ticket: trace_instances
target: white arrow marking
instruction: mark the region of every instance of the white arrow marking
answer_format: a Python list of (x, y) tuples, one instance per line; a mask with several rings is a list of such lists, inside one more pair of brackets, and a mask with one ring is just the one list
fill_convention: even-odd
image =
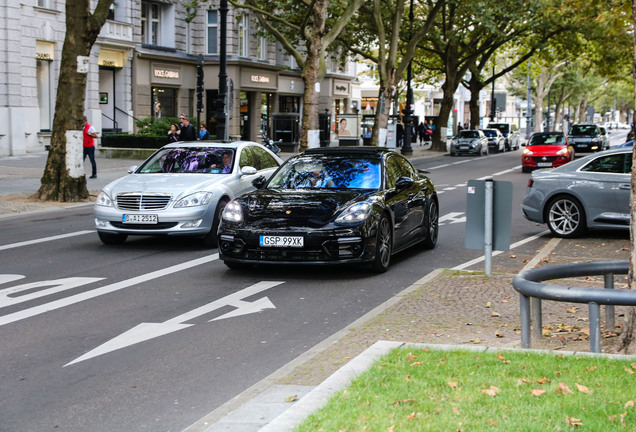
[(267, 297), (250, 302), (243, 299), (283, 283), (282, 281), (262, 281), (247, 288), (197, 308), (162, 323), (142, 323), (67, 364), (64, 367), (123, 348), (161, 336), (189, 327), (194, 324), (183, 324), (199, 316), (227, 306), (234, 306), (238, 309), (215, 319), (221, 319), (258, 312), (266, 308), (276, 308)]
[(440, 217), (439, 222), (440, 225), (444, 225), (446, 221), (450, 221), (451, 224), (464, 222), (466, 221), (466, 217), (465, 217), (463, 212), (452, 212)]

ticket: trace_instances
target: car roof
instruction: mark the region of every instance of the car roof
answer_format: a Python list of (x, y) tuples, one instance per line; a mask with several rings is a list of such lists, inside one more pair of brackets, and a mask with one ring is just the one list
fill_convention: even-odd
[(564, 132), (562, 131), (551, 131), (549, 132), (536, 132), (531, 135), (564, 135)]
[(350, 155), (351, 156), (375, 156), (379, 157), (387, 153), (394, 152), (393, 150), (386, 147), (376, 147), (372, 146), (356, 147), (351, 146), (351, 147), (344, 146), (342, 147), (324, 147), (307, 149), (300, 155), (319, 155), (342, 156)]
[(229, 148), (233, 149), (246, 144), (258, 145), (257, 143), (249, 141), (231, 141), (209, 140), (204, 141), (181, 141), (173, 143), (168, 144), (161, 148), (178, 148), (201, 147)]

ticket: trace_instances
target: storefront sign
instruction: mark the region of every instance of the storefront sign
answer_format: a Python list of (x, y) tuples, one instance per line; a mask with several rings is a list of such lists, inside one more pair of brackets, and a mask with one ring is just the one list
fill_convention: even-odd
[(278, 92), (284, 94), (289, 94), (302, 95), (304, 92), (304, 83), (302, 79), (298, 77), (279, 76), (279, 83)]
[(98, 59), (98, 65), (104, 67), (111, 67), (122, 68), (124, 65), (124, 59), (123, 52), (119, 51), (114, 51), (105, 49), (101, 49)]
[(154, 69), (154, 76), (159, 78), (178, 79), (179, 79), (179, 71), (163, 69)]
[(334, 80), (333, 83), (333, 95), (344, 96), (350, 96), (350, 84), (348, 81), (338, 80)]
[(269, 73), (268, 71), (256, 70), (243, 69), (241, 72), (241, 88), (252, 88), (273, 90), (277, 89), (277, 73)]
[(52, 43), (41, 41), (36, 41), (36, 59), (41, 60), (54, 60), (54, 44)]
[(260, 83), (268, 83), (270, 82), (270, 78), (269, 76), (257, 75), (250, 75), (252, 76), (250, 78), (251, 82)]
[(152, 64), (150, 72), (151, 72), (151, 83), (164, 84), (176, 85), (180, 85), (182, 81), (182, 71), (180, 67), (169, 66), (160, 64)]

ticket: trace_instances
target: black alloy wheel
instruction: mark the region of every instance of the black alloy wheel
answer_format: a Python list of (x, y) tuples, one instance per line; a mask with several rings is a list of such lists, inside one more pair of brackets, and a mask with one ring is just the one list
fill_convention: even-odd
[(392, 252), (392, 230), (390, 222), (386, 215), (383, 215), (378, 223), (376, 238), (376, 249), (374, 259), (371, 265), (372, 270), (378, 273), (386, 272), (389, 266)]
[(424, 249), (432, 249), (436, 246), (438, 238), (439, 228), (439, 211), (437, 201), (431, 199), (429, 204), (428, 213), (428, 229), (427, 236), (423, 243)]

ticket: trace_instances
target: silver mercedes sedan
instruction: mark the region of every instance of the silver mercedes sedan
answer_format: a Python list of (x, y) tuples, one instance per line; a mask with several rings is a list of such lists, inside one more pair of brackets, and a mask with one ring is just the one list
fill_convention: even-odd
[(280, 158), (259, 144), (245, 141), (226, 143), (207, 141), (179, 142), (167, 145), (157, 151), (138, 167), (131, 167), (128, 175), (105, 186), (98, 195), (94, 208), (95, 224), (100, 240), (105, 244), (121, 244), (131, 235), (160, 235), (201, 237), (206, 246), (214, 247), (217, 243), (216, 232), (218, 228), (220, 214), (227, 203), (234, 198), (253, 189), (252, 181), (260, 177), (269, 178), (282, 162)]
[(632, 154), (632, 147), (625, 147), (594, 153), (550, 170), (533, 171), (528, 183), (527, 192), (522, 204), (523, 215), (529, 220), (541, 223), (546, 223), (553, 234), (558, 237), (569, 238), (579, 236), (588, 229), (610, 229), (629, 230)]

